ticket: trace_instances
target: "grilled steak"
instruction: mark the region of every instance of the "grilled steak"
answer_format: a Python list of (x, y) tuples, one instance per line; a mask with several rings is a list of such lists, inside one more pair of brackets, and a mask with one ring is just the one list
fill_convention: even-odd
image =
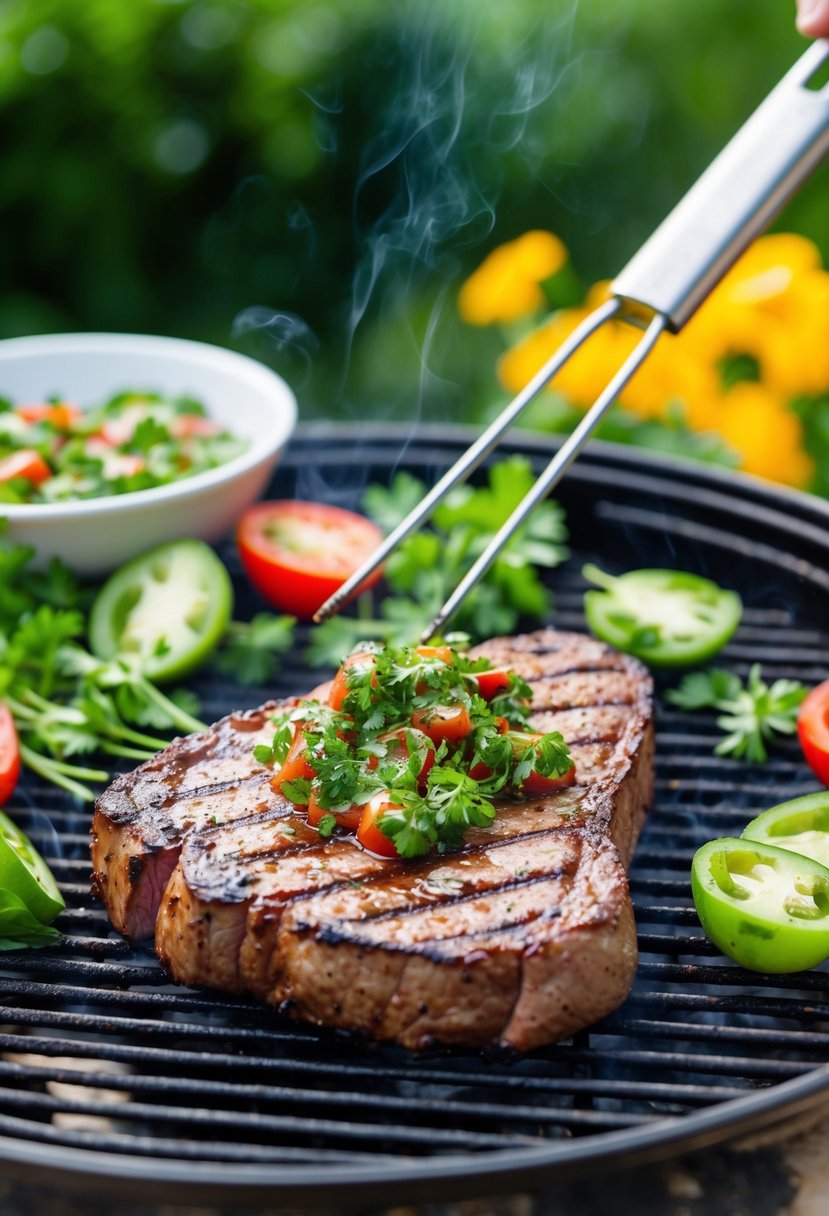
[(520, 673), (534, 688), (532, 728), (561, 731), (571, 748), (579, 783), (544, 799), (502, 804), (490, 828), (470, 830), (460, 851), (410, 862), (376, 859), (345, 838), (322, 839), (269, 784), (271, 771), (253, 760), (252, 747), (271, 738), (270, 716), (293, 700), (224, 719), (202, 735), (177, 741), (137, 771), (116, 780), (97, 802), (93, 827), (94, 879), (116, 927), (134, 939), (155, 931), (158, 955), (176, 979), (258, 996), (312, 1022), (346, 1027), (417, 1049), (432, 1040), (463, 1044), (509, 1043), (522, 1051), (562, 1037), (610, 1012), (627, 996), (638, 956), (626, 872), (652, 791), (651, 681), (640, 664), (585, 636), (546, 630), (520, 638), (494, 639), (474, 652)]

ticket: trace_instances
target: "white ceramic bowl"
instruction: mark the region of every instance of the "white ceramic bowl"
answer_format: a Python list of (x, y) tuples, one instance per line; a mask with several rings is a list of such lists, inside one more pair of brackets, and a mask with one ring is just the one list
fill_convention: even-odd
[(71, 502), (22, 505), (0, 504), (0, 514), (9, 520), (8, 535), (14, 541), (34, 546), (39, 565), (56, 555), (81, 574), (105, 574), (141, 551), (166, 540), (189, 536), (215, 542), (233, 526), (240, 513), (261, 494), (296, 423), (296, 400), (282, 378), (254, 360), (222, 348), (187, 340), (143, 335), (82, 333), (29, 337), (0, 341), (0, 394), (17, 403), (40, 401), (55, 393), (86, 409), (125, 389), (191, 394), (203, 402), (211, 418), (250, 443), (243, 454), (215, 469), (172, 484), (128, 494)]

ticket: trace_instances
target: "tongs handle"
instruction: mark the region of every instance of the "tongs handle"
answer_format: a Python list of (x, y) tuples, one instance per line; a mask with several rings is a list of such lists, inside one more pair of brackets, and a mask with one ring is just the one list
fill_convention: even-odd
[(829, 40), (818, 40), (809, 47), (612, 283), (612, 295), (666, 318), (670, 329), (678, 332), (757, 234), (764, 229), (829, 150), (829, 84), (818, 90), (808, 89), (808, 83), (829, 56)]

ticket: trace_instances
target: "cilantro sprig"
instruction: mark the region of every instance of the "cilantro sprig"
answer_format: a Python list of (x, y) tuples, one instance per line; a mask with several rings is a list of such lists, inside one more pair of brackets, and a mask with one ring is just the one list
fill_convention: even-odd
[[(435, 511), (429, 529), (421, 530), (403, 541), (385, 564), (385, 579), (391, 592), (375, 610), (370, 593), (360, 598), (357, 617), (338, 616), (317, 628), (312, 636), (307, 658), (314, 665), (335, 665), (360, 641), (373, 640), (396, 646), (408, 644), (421, 634), (495, 532), (535, 483), (530, 461), (516, 455), (492, 465), (485, 486), (458, 486)], [(551, 596), (537, 570), (556, 566), (567, 557), (567, 532), (562, 509), (554, 501), (540, 504), (525, 525), (515, 533), (485, 577), (457, 614), (457, 628), (477, 638), (512, 632), (521, 618), (546, 616), (551, 607)], [(362, 502), (368, 514), (386, 531), (393, 529), (425, 495), (427, 487), (407, 472), (398, 473), (389, 487), (369, 486)]]
[(809, 689), (800, 682), (788, 679), (778, 679), (769, 685), (762, 678), (761, 666), (756, 664), (751, 667), (746, 685), (735, 673), (721, 668), (687, 674), (678, 687), (665, 693), (667, 702), (686, 710), (716, 709), (721, 712), (715, 721), (726, 736), (714, 747), (715, 754), (743, 759), (750, 763), (765, 763), (768, 754), (767, 747), (780, 735), (792, 735), (796, 730), (798, 710)]

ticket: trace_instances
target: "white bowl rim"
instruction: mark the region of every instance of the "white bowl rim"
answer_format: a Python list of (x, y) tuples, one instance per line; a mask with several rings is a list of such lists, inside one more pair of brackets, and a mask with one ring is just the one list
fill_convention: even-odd
[(0, 504), (0, 515), (10, 522), (44, 522), (73, 515), (83, 516), (103, 512), (118, 513), (145, 505), (164, 503), (212, 486), (218, 486), (257, 466), (288, 440), (296, 424), (297, 402), (289, 385), (274, 371), (250, 357), (213, 344), (170, 336), (104, 332), (79, 332), (36, 335), (0, 340), (0, 380), (4, 355), (34, 354), (46, 349), (52, 354), (73, 353), (106, 354), (133, 348), (152, 358), (153, 351), (168, 354), (176, 349), (203, 365), (227, 366), (242, 379), (268, 392), (277, 387), (285, 408), (274, 413), (244, 452), (216, 468), (164, 485), (117, 495), (108, 495), (85, 499), (70, 499), (56, 503)]

